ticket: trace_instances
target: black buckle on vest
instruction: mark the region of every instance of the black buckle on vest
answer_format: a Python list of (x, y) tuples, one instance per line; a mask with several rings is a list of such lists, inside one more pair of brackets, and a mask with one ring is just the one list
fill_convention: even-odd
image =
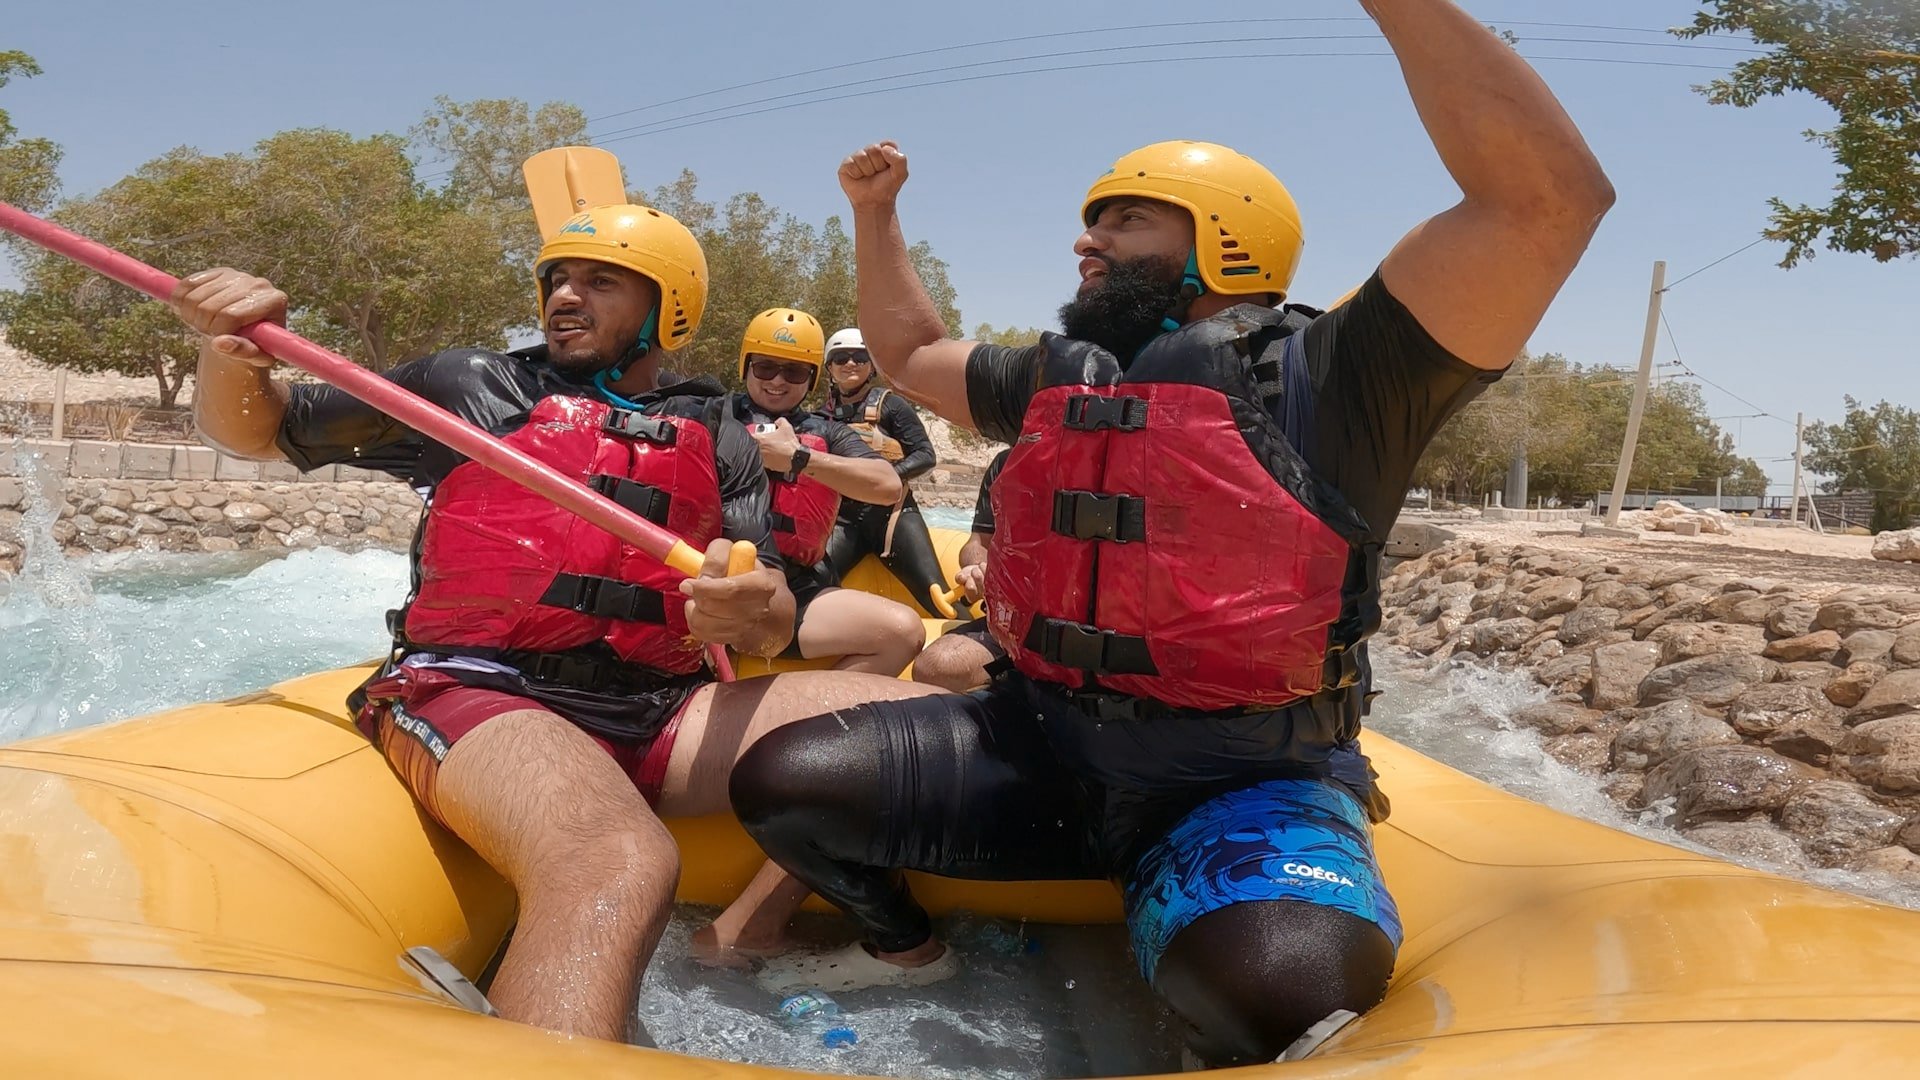
[(1052, 531), (1081, 540), (1101, 539), (1121, 543), (1146, 540), (1145, 510), (1147, 500), (1138, 496), (1071, 490), (1055, 492), (1052, 520)]
[(603, 431), (628, 438), (637, 439), (662, 446), (673, 445), (677, 437), (677, 428), (667, 420), (631, 410), (616, 410), (610, 411), (602, 425)]
[(791, 534), (795, 533), (797, 528), (797, 521), (792, 515), (777, 511), (770, 511), (769, 516), (773, 531), (782, 533)]
[(1028, 631), (1025, 647), (1050, 663), (1100, 674), (1133, 675), (1158, 675), (1158, 668), (1149, 652), (1144, 638), (1100, 629), (1094, 626), (1056, 619), (1035, 618)]
[(539, 681), (572, 687), (591, 688), (605, 688), (608, 684), (608, 664), (596, 659), (563, 653), (528, 653), (514, 657), (515, 665), (525, 676)]
[(1094, 431), (1109, 429), (1129, 432), (1140, 430), (1146, 427), (1149, 403), (1144, 399), (1130, 396), (1112, 397), (1097, 395), (1073, 395), (1067, 399), (1063, 424), (1073, 430)]
[(657, 524), (666, 524), (672, 500), (670, 494), (650, 485), (609, 474), (596, 474), (589, 478), (588, 486), (638, 515)]
[(558, 574), (540, 599), (539, 603), (563, 608), (590, 615), (632, 622), (663, 624), (665, 620), (664, 598), (659, 592), (603, 576)]

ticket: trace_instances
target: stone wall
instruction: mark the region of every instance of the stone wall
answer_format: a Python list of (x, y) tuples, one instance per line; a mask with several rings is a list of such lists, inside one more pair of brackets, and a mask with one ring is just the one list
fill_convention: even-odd
[(388, 475), (346, 466), (330, 466), (303, 474), (286, 462), (261, 462), (231, 457), (199, 444), (163, 444), (80, 440), (23, 439), (0, 445), (0, 477), (28, 472), (27, 459), (38, 459), (40, 472), (57, 477), (72, 477), (165, 480), (212, 480), (326, 483), (342, 481), (392, 482)]
[(249, 549), (274, 550), (323, 546), (350, 548), (373, 546), (404, 551), (417, 521), (421, 503), (408, 486), (391, 482), (280, 483), (207, 480), (66, 479), (52, 498), (43, 498), (21, 479), (0, 475), (0, 575), (17, 571), (25, 549), (29, 534), (44, 528), (63, 551), (75, 554), (112, 551), (217, 552)]
[(1920, 592), (1882, 587), (1817, 588), (1645, 562), (1619, 564), (1588, 554), (1462, 541), (1401, 564), (1385, 579), (1386, 622), (1378, 639), (1442, 660), (1456, 657), (1526, 669), (1544, 686), (1546, 700), (1519, 710), (1514, 721), (1539, 732), (1549, 753), (1570, 766), (1597, 775), (1608, 792), (1631, 808), (1657, 810), (1688, 837), (1716, 849), (1781, 865), (1849, 868), (1920, 878), (1920, 669)]

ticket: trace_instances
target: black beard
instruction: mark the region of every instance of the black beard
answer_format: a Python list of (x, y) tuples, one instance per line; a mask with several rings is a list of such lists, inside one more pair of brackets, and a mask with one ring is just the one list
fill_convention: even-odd
[(1122, 261), (1110, 261), (1108, 273), (1096, 287), (1059, 308), (1059, 317), (1065, 336), (1101, 347), (1125, 364), (1144, 346), (1165, 331), (1164, 321), (1180, 300), (1185, 264), (1166, 256), (1145, 256)]

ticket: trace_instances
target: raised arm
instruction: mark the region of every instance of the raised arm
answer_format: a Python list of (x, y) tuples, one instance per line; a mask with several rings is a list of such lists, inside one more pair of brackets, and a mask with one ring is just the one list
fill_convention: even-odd
[(850, 202), (854, 228), (860, 326), (869, 354), (897, 391), (954, 423), (973, 429), (966, 387), (966, 363), (975, 343), (952, 340), (933, 302), (912, 265), (897, 214), (897, 196), (907, 177), (907, 159), (891, 141), (871, 145), (846, 158), (839, 168), (840, 183)]
[(1615, 196), (1610, 183), (1573, 122), (1538, 75), (1509, 46), (1450, 0), (1362, 0), (1398, 57), (1412, 99), (1442, 161), (1464, 194), (1459, 204), (1417, 226), (1393, 250), (1382, 266), (1382, 281), (1438, 343), (1469, 364), (1494, 371), (1506, 367), (1521, 350), (1581, 256)]

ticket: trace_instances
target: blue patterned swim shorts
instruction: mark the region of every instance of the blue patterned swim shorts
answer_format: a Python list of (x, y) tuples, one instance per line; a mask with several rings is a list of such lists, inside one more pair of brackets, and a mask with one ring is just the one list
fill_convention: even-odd
[(1336, 908), (1378, 925), (1398, 949), (1402, 939), (1399, 915), (1385, 884), (1372, 848), (1370, 827), (1360, 804), (1331, 781), (1282, 778), (1220, 795), (1196, 808), (1143, 854), (1123, 883), (1127, 918), (1133, 947), (1143, 975), (1151, 982), (1160, 958), (1179, 932), (1202, 916), (1239, 902), (1292, 900)]

